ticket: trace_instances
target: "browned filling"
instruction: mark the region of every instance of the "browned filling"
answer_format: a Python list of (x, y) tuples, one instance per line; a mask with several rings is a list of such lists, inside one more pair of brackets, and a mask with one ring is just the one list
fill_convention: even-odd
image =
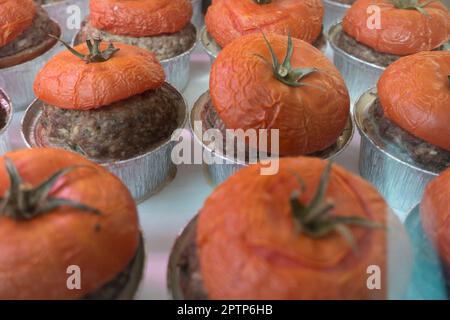
[(382, 139), (386, 149), (392, 154), (401, 159), (413, 165), (418, 165), (429, 171), (439, 172), (450, 166), (450, 152), (440, 148), (412, 135), (395, 124), (385, 117), (379, 99), (377, 99), (369, 109), (369, 119), (364, 120), (364, 127), (375, 135), (379, 135)]
[(178, 126), (178, 111), (183, 102), (181, 97), (168, 87), (164, 86), (158, 89), (147, 91), (139, 95), (97, 109), (84, 111), (78, 110), (68, 110), (44, 104), (42, 115), (36, 129), (38, 144), (58, 147), (77, 152), (100, 162), (107, 162), (111, 160), (125, 160), (145, 153), (169, 139), (172, 133)]
[(48, 34), (60, 35), (59, 27), (49, 18), (47, 12), (40, 7), (37, 7), (37, 12), (32, 24), (29, 28), (13, 41), (0, 48), (0, 68), (7, 67), (33, 59), (47, 51), (49, 49), (56, 43), (56, 40), (49, 37)]
[(76, 39), (77, 44), (85, 41), (87, 38), (91, 38), (95, 36), (100, 36), (105, 41), (121, 42), (127, 44), (137, 46), (154, 52), (158, 59), (162, 60), (174, 57), (183, 53), (192, 48), (196, 41), (196, 29), (190, 22), (187, 26), (177, 33), (146, 37), (136, 37), (117, 35), (102, 31), (93, 27), (89, 21), (84, 21), (81, 30)]
[(180, 271), (180, 284), (184, 299), (191, 300), (204, 300), (208, 299), (208, 295), (204, 287), (201, 273), (200, 264), (199, 258), (197, 253), (196, 236), (196, 227), (195, 231), (189, 241), (184, 252), (182, 252), (178, 266)]
[(333, 0), (333, 2), (337, 2), (338, 3), (351, 5), (357, 0)]
[(33, 0), (37, 3), (41, 5), (45, 4), (49, 4), (64, 1), (62, 0)]
[[(0, 130), (1, 130), (5, 127), (7, 120), (7, 112), (0, 104)], [(0, 98), (1, 100), (1, 96)]]
[(127, 292), (131, 291), (134, 280), (141, 278), (143, 269), (143, 261), (140, 257), (140, 255), (143, 255), (143, 240), (142, 235), (135, 255), (123, 271), (119, 273), (116, 277), (104, 285), (100, 288), (82, 298), (85, 300), (113, 300), (121, 297), (127, 287)]
[(136, 255), (130, 262), (125, 269), (121, 272), (112, 280), (104, 285), (100, 288), (84, 297), (83, 300), (114, 300), (118, 298), (120, 294), (124, 289), (130, 280), (132, 276), (133, 264), (135, 263)]
[[(226, 127), (222, 120), (216, 111), (210, 99), (208, 102), (204, 107), (201, 113), (201, 119), (203, 123), (203, 130), (205, 131), (209, 129), (215, 129), (219, 130), (224, 138), (223, 145), (224, 147), (222, 151), (223, 154), (228, 155), (225, 148), (226, 144)], [(325, 149), (308, 155), (309, 156), (324, 158), (327, 158), (338, 151), (342, 147), (342, 143), (345, 139), (344, 137), (347, 133), (346, 131), (351, 129), (346, 128), (339, 138), (338, 138), (334, 144), (329, 147)], [(235, 159), (237, 156), (237, 150), (235, 147), (235, 152), (233, 156)], [(246, 160), (248, 160), (248, 149), (247, 151)], [(284, 138), (280, 136), (280, 139)], [(237, 143), (234, 144), (237, 146)]]
[[(384, 67), (386, 67), (395, 61), (402, 57), (401, 56), (379, 52), (359, 42), (352, 37), (348, 35), (343, 31), (340, 31), (336, 36), (336, 45), (340, 48), (346, 52), (351, 55), (367, 62), (372, 63)], [(440, 46), (439, 48), (433, 50), (443, 50), (445, 46)]]

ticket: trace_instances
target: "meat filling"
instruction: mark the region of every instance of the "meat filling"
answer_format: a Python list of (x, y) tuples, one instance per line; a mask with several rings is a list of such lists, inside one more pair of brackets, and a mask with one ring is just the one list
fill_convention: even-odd
[(337, 2), (338, 3), (351, 5), (357, 0), (333, 0), (333, 2)]
[(33, 1), (40, 5), (50, 4), (63, 1), (64, 0), (35, 0)]
[(208, 296), (206, 290), (203, 285), (199, 258), (197, 252), (196, 237), (194, 232), (193, 235), (190, 239), (185, 250), (182, 254), (180, 258), (179, 266), (180, 270), (180, 285), (183, 293), (184, 299), (191, 300), (204, 300), (208, 299)]
[(88, 20), (83, 25), (76, 41), (78, 43), (84, 42), (87, 38), (91, 38), (95, 36), (100, 36), (105, 41), (121, 42), (127, 44), (137, 46), (154, 52), (159, 60), (162, 60), (171, 58), (181, 54), (187, 51), (193, 47), (196, 41), (196, 28), (190, 23), (183, 29), (177, 33), (146, 37), (135, 37), (113, 34), (94, 28)]
[(0, 48), (0, 58), (14, 55), (22, 51), (36, 47), (46, 40), (48, 40), (48, 34), (53, 33), (52, 30), (54, 30), (54, 23), (49, 17), (46, 11), (40, 7), (37, 7), (36, 15), (30, 28), (26, 30), (17, 38), (11, 42), (4, 46)]
[(178, 127), (178, 111), (183, 102), (179, 96), (168, 87), (164, 86), (158, 89), (147, 91), (141, 94), (98, 109), (85, 111), (75, 110), (67, 110), (44, 104), (41, 119), (37, 129), (37, 136), (41, 144), (59, 147), (80, 153), (99, 162), (107, 162), (113, 160), (122, 160), (131, 158), (147, 152), (169, 138), (174, 130)]
[[(123, 271), (119, 273), (116, 277), (104, 285), (100, 288), (89, 294), (83, 297), (83, 300), (111, 300), (118, 299), (120, 294), (124, 291), (126, 287), (129, 283), (133, 277), (140, 276), (142, 274), (133, 274), (134, 271), (136, 273), (136, 267), (139, 262), (138, 258), (140, 250), (143, 250), (142, 237), (141, 242), (134, 257), (133, 258)], [(141, 267), (137, 269), (143, 269)]]
[[(378, 52), (371, 48), (359, 42), (347, 34), (343, 30), (336, 35), (336, 42), (337, 46), (349, 54), (367, 62), (375, 64), (384, 67), (386, 67), (395, 61), (402, 57), (401, 56), (390, 54)], [(443, 50), (445, 46), (440, 46), (439, 48), (433, 50)]]
[(414, 165), (418, 164), (425, 169), (435, 172), (439, 172), (450, 166), (450, 152), (426, 142), (412, 135), (395, 124), (385, 117), (379, 99), (377, 99), (373, 105), (369, 109), (369, 119), (365, 120), (364, 125), (368, 130), (382, 138), (386, 148), (397, 157)]

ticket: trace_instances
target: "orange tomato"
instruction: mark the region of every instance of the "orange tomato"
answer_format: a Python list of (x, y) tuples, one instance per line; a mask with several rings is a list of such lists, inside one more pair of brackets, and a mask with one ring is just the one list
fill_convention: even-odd
[(450, 87), (448, 79), (450, 72), (450, 51), (431, 51), (419, 53), (402, 58), (390, 65), (381, 76), (378, 83), (378, 93), (385, 116), (402, 128), (413, 135), (443, 149), (450, 151), (450, 114), (449, 110), (450, 102)]
[[(12, 160), (24, 182), (29, 186), (37, 186), (59, 170), (74, 166), (82, 166), (59, 178), (50, 191), (50, 196), (74, 201), (87, 205), (100, 211), (100, 216), (64, 206), (28, 220), (16, 220), (0, 212), (0, 299), (78, 299), (98, 289), (116, 277), (130, 262), (136, 253), (139, 241), (139, 232), (136, 206), (129, 192), (119, 179), (100, 166), (74, 153), (55, 149), (37, 148), (11, 152), (4, 155)], [(81, 268), (82, 281), (80, 290), (68, 290), (66, 283), (68, 276), (66, 269), (74, 264)], [(5, 169), (5, 157), (0, 157), (0, 195), (4, 196), (10, 185), (10, 180)]]
[(167, 33), (174, 33), (179, 31), (185, 27), (189, 22), (192, 16), (192, 6), (190, 0), (95, 0), (90, 2), (90, 21), (94, 27), (108, 32), (114, 34), (138, 37), (152, 36)]
[(0, 47), (4, 46), (16, 38), (32, 25), (32, 22), (36, 13), (36, 6), (32, 0), (0, 0)]
[(209, 8), (205, 17), (206, 26), (208, 31), (220, 46), (224, 47), (232, 41), (243, 35), (263, 31), (269, 33), (275, 33), (287, 35), (290, 30), (293, 37), (301, 39), (311, 43), (315, 41), (319, 36), (322, 30), (323, 8), (321, 1), (317, 0), (273, 0), (268, 4), (258, 4), (251, 0), (215, 0)]
[[(51, 105), (66, 109), (72, 109), (85, 110), (99, 108), (144, 92), (148, 90), (158, 88), (164, 83), (165, 77), (164, 71), (154, 54), (147, 50), (133, 46), (120, 43), (114, 43), (114, 47), (121, 49), (105, 62), (87, 63), (67, 50), (60, 53), (51, 58), (38, 74), (34, 83), (34, 92), (39, 99)], [(86, 44), (81, 44), (73, 48), (83, 54), (87, 54), (89, 51)], [(107, 48), (107, 43), (102, 43), (99, 48), (103, 50)]]
[[(298, 87), (289, 86), (279, 81), (273, 74), (272, 66), (261, 58), (271, 62), (270, 52), (261, 34), (249, 34), (234, 41), (222, 50), (212, 66), (210, 78), (210, 92), (213, 105), (228, 129), (279, 129), (280, 141), (280, 156), (309, 154), (326, 148), (334, 144), (345, 127), (349, 117), (349, 95), (343, 79), (336, 68), (318, 49), (300, 39), (292, 39), (294, 49), (291, 61), (293, 68), (314, 67), (320, 70), (307, 76), (302, 80), (306, 85)], [(267, 37), (279, 61), (283, 61), (287, 50), (287, 36), (268, 34)]]
[[(387, 231), (383, 228), (368, 228), (349, 226), (353, 236), (357, 252), (353, 251), (348, 242), (335, 231), (317, 239), (296, 231), (290, 199), (294, 191), (301, 191), (300, 177), (303, 182), (305, 190), (299, 194), (298, 200), (305, 205), (310, 204), (327, 162), (314, 158), (281, 158), (277, 175), (260, 175), (261, 165), (253, 165), (239, 171), (218, 187), (206, 201), (199, 214), (197, 229), (197, 245), (204, 286), (210, 299), (384, 299), (387, 294), (386, 278), (382, 277), (381, 290), (369, 290), (366, 285), (367, 275), (366, 269), (370, 265), (379, 265), (383, 274), (387, 274)], [(387, 205), (377, 191), (368, 182), (336, 165), (333, 165), (325, 197), (335, 205), (332, 216), (358, 216), (386, 226), (389, 214)], [(407, 240), (405, 232), (398, 221), (395, 232)]]
[[(347, 12), (343, 21), (343, 28), (345, 32), (360, 42), (370, 47), (379, 52), (388, 53), (398, 55), (407, 55), (436, 48), (448, 41), (450, 37), (450, 14), (444, 4), (438, 1), (431, 2), (423, 8), (427, 13), (426, 15), (416, 10), (406, 9), (399, 9), (395, 7), (391, 0), (357, 0)], [(371, 5), (380, 8), (380, 17), (379, 15), (380, 28), (372, 27), (369, 22), (369, 18), (376, 17), (374, 12), (369, 13), (368, 10)], [(419, 3), (424, 3), (428, 0), (419, 0)]]

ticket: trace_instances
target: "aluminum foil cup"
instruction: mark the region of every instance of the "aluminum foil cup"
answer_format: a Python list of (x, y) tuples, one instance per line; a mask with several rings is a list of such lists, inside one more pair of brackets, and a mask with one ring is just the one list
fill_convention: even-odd
[[(101, 165), (120, 178), (130, 191), (132, 195), (137, 202), (142, 202), (157, 192), (176, 176), (176, 167), (171, 158), (171, 153), (178, 136), (174, 136), (163, 142), (157, 147), (141, 155), (129, 159), (104, 163), (100, 163)], [(44, 146), (36, 136), (36, 129), (39, 123), (42, 112), (42, 102), (36, 99), (27, 109), (22, 119), (21, 130), (22, 137), (28, 147), (39, 147)], [(176, 93), (182, 103), (178, 111), (178, 128), (183, 129), (187, 120), (188, 108), (183, 96), (170, 85), (166, 83), (165, 86)]]
[[(206, 26), (200, 30), (200, 32), (199, 37), (201, 45), (210, 58), (211, 63), (213, 63), (222, 49), (220, 46), (207, 31)], [(325, 52), (327, 46), (326, 39), (323, 35), (322, 39), (318, 40), (318, 43), (314, 43), (316, 47), (323, 52)]]
[(343, 19), (347, 10), (352, 6), (348, 4), (344, 4), (336, 1), (330, 0), (323, 0), (324, 8), (325, 11), (323, 23), (325, 33), (328, 33), (330, 27)]
[[(216, 185), (221, 183), (240, 169), (248, 165), (249, 164), (238, 159), (234, 159), (218, 153), (204, 143), (202, 138), (203, 134), (195, 125), (196, 121), (201, 121), (201, 117), (202, 111), (209, 99), (209, 90), (199, 97), (199, 98), (192, 108), (190, 115), (190, 125), (195, 140), (202, 145), (204, 152), (208, 153), (210, 157), (218, 158), (222, 160), (223, 163), (218, 164), (218, 163), (209, 164), (205, 165), (208, 179), (210, 179), (211, 184)], [(323, 159), (331, 160), (335, 158), (344, 151), (351, 141), (354, 133), (354, 126), (351, 117), (350, 117), (347, 125), (342, 134), (338, 139), (338, 148), (320, 157)]]
[[(181, 54), (171, 58), (160, 60), (160, 62), (165, 72), (166, 77), (166, 81), (174, 87), (179, 91), (184, 91), (188, 84), (190, 77), (190, 57), (196, 46), (197, 42), (195, 41), (190, 49)], [(72, 39), (71, 43), (74, 45), (77, 43), (78, 31)], [(197, 34), (197, 28), (196, 31)]]
[(166, 81), (174, 86), (178, 91), (184, 91), (188, 84), (190, 76), (190, 57), (196, 46), (196, 42), (194, 42), (191, 48), (187, 51), (181, 54), (171, 58), (162, 60), (160, 62), (164, 69), (166, 76)]
[(375, 64), (369, 63), (363, 60), (353, 56), (338, 47), (336, 39), (337, 35), (341, 32), (343, 32), (341, 23), (338, 23), (330, 27), (328, 34), (328, 40), (333, 50), (333, 61), (343, 77), (349, 91), (352, 106), (360, 96), (363, 93), (370, 88), (376, 85), (380, 76), (385, 69), (386, 68)]
[(202, 9), (202, 0), (191, 0), (192, 5), (193, 9), (193, 15), (191, 21), (196, 27), (198, 31), (199, 30), (203, 27), (204, 23), (204, 17)]
[(60, 1), (43, 5), (42, 7), (46, 10), (51, 18), (58, 22), (58, 23), (63, 30), (63, 35), (62, 39), (69, 42), (80, 29), (80, 25), (76, 25), (77, 22), (81, 22), (81, 19), (89, 14), (89, 0), (63, 0), (65, 1)]
[[(0, 68), (0, 87), (4, 89), (9, 95), (14, 106), (14, 111), (24, 111), (30, 103), (35, 99), (33, 88), (34, 81), (37, 74), (51, 57), (63, 49), (62, 47), (57, 41), (53, 47), (43, 54), (33, 59), (18, 65), (6, 68)], [(61, 36), (63, 35), (63, 31), (61, 29)]]
[(358, 129), (361, 136), (361, 142), (359, 164), (359, 170), (362, 177), (369, 181), (375, 186), (392, 208), (403, 214), (405, 214), (412, 210), (416, 204), (420, 202), (425, 188), (429, 181), (438, 175), (438, 172), (434, 172), (426, 170), (394, 155), (388, 152), (385, 143), (378, 133), (368, 129), (367, 122), (371, 120), (368, 113), (369, 107), (373, 104), (377, 97), (377, 92), (374, 87), (364, 93), (358, 100), (355, 105), (354, 114), (354, 121)]
[(4, 91), (0, 88), (0, 108), (1, 108), (6, 111), (6, 119), (5, 124), (4, 126), (0, 128), (0, 154), (3, 154), (10, 150), (10, 146), (8, 134), (8, 130), (12, 121), (13, 107), (10, 99)]
[(211, 63), (213, 63), (222, 49), (218, 44), (210, 35), (207, 31), (206, 26), (204, 26), (200, 31), (199, 37), (201, 45), (207, 54), (210, 58)]

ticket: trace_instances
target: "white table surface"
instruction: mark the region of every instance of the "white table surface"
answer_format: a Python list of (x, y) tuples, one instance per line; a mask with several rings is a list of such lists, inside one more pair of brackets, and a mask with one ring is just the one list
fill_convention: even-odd
[[(145, 239), (147, 255), (145, 272), (136, 299), (168, 299), (166, 284), (166, 272), (168, 257), (174, 241), (177, 235), (192, 217), (198, 212), (207, 196), (212, 192), (213, 187), (207, 183), (202, 165), (180, 165), (176, 178), (160, 192), (138, 206), (141, 226)], [(198, 47), (191, 58), (191, 78), (184, 95), (191, 108), (196, 99), (207, 90), (208, 86), (210, 64), (209, 59)], [(356, 131), (353, 140), (349, 147), (336, 159), (337, 163), (352, 171), (357, 173), (360, 139), (359, 135)], [(13, 148), (21, 148), (25, 146), (20, 135), (20, 121), (24, 112), (15, 114), (9, 133)], [(327, 56), (331, 58), (331, 53), (327, 50)]]

